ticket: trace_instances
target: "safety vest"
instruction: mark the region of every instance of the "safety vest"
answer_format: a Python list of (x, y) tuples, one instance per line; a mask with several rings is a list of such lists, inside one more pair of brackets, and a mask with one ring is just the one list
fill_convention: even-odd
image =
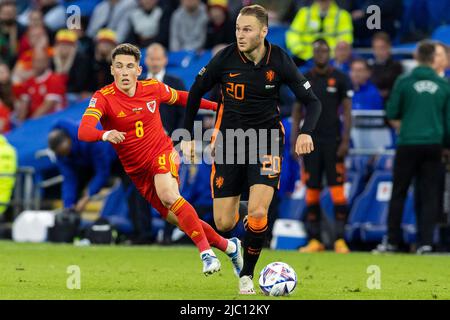
[[(0, 134), (0, 203), (9, 203), (14, 186), (15, 182), (15, 175), (17, 167), (17, 163), (16, 150), (8, 142), (4, 136)], [(7, 206), (6, 205), (0, 205), (0, 214), (7, 210)], [(5, 174), (10, 176), (2, 176)]]
[(319, 4), (315, 3), (309, 7), (304, 7), (299, 10), (286, 34), (286, 44), (291, 53), (301, 59), (306, 60), (310, 59), (313, 55), (312, 43), (317, 39), (321, 38), (327, 41), (331, 49), (331, 55), (334, 56), (334, 49), (339, 41), (344, 41), (351, 44), (353, 43), (353, 28), (351, 15), (347, 11), (342, 9), (333, 1), (331, 3), (327, 13), (323, 21), (320, 17), (320, 8)]

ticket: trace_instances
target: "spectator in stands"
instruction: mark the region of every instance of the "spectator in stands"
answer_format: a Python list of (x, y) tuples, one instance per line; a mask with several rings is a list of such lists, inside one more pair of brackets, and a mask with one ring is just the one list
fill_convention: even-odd
[(14, 188), (15, 182), (15, 175), (17, 167), (17, 158), (16, 151), (13, 146), (9, 144), (6, 138), (0, 133), (0, 218), (9, 206), (1, 204), (2, 203), (9, 203)]
[(101, 29), (98, 33), (95, 40), (95, 54), (92, 69), (93, 67), (91, 78), (90, 91), (94, 92), (98, 90), (107, 85), (111, 84), (114, 80), (111, 74), (111, 53), (114, 48), (117, 44), (117, 39), (116, 34), (113, 30), (107, 29)]
[(198, 50), (203, 48), (205, 44), (206, 38), (208, 19), (208, 15), (206, 5), (199, 0), (181, 0), (181, 5), (173, 14), (171, 18), (170, 29), (169, 47), (171, 51), (190, 50)]
[(419, 189), (416, 193), (420, 200), (420, 208), (417, 219), (418, 233), (418, 254), (425, 254), (433, 251), (433, 235), (437, 220), (439, 205), (442, 196), (439, 192), (439, 178), (443, 143), (448, 144), (449, 139), (448, 124), (448, 115), (450, 111), (450, 86), (448, 82), (436, 74), (432, 67), (436, 50), (435, 42), (423, 41), (418, 44), (415, 57), (419, 64), (411, 73), (398, 79), (395, 84), (387, 105), (387, 116), (399, 130), (399, 134), (393, 172), (393, 188), (389, 205), (387, 238), (377, 247), (376, 252), (394, 252), (400, 250), (402, 243), (402, 233), (401, 224), (405, 201), (410, 184), (414, 177), (418, 179)]
[(29, 19), (29, 14), (32, 10), (36, 9), (40, 10), (43, 14), (45, 26), (50, 29), (53, 34), (59, 29), (66, 27), (66, 10), (64, 6), (57, 0), (36, 0), (35, 5), (37, 6), (29, 6), (19, 17), (19, 22), (25, 25), (28, 25)]
[[(186, 90), (184, 83), (181, 79), (166, 72), (166, 68), (168, 61), (166, 50), (161, 44), (155, 43), (147, 47), (145, 61), (148, 71), (146, 79), (152, 78), (164, 83), (177, 90)], [(163, 126), (169, 137), (175, 129), (182, 127), (182, 124), (184, 116), (184, 108), (180, 106), (161, 104), (160, 109), (160, 113)]]
[(355, 58), (351, 64), (350, 77), (353, 85), (354, 93), (352, 100), (352, 115), (357, 117), (351, 130), (351, 135), (353, 147), (357, 149), (380, 149), (389, 148), (392, 146), (395, 135), (392, 129), (386, 123), (384, 115), (384, 105), (382, 97), (379, 91), (374, 84), (370, 81), (371, 71), (366, 60), (359, 58)]
[(89, 58), (92, 61), (94, 58), (95, 47), (93, 39), (86, 34), (86, 29), (89, 22), (89, 17), (85, 16), (81, 16), (81, 23), (80, 28), (78, 28), (74, 30), (77, 34), (78, 41), (77, 42), (77, 52), (82, 55)]
[(12, 0), (5, 0), (0, 2), (0, 56), (3, 61), (7, 63), (10, 68), (14, 66), (18, 53), (18, 41), (22, 36), (25, 31), (25, 27), (16, 21), (17, 15), (15, 2)]
[(338, 42), (335, 48), (335, 57), (330, 62), (331, 65), (347, 75), (349, 75), (350, 69), (350, 64), (354, 57), (352, 53), (352, 46), (351, 44), (344, 41), (339, 41), (341, 42)]
[(351, 62), (350, 77), (353, 85), (354, 95), (352, 101), (352, 110), (383, 110), (383, 101), (379, 91), (374, 84), (370, 81), (371, 73), (370, 68), (366, 60), (360, 58), (356, 58)]
[(86, 98), (92, 94), (89, 91), (89, 79), (92, 75), (90, 64), (88, 58), (77, 52), (77, 35), (75, 31), (65, 29), (61, 29), (56, 33), (53, 60), (53, 70), (59, 74), (65, 76), (67, 85), (67, 93), (72, 96), (71, 100)]
[(208, 0), (208, 8), (209, 20), (207, 30), (207, 35), (205, 47), (207, 49), (211, 49), (215, 46), (219, 44), (227, 44), (231, 43), (235, 40), (234, 29), (234, 25), (229, 18), (226, 0)]
[(14, 99), (12, 89), (11, 77), (10, 70), (7, 64), (0, 62), (0, 134), (8, 132), (10, 129), (10, 120), (11, 112), (14, 106)]
[(6, 63), (0, 61), (0, 100), (2, 103), (10, 108), (13, 108), (14, 104), (14, 96), (12, 88), (11, 73), (10, 69)]
[(87, 30), (87, 35), (92, 38), (96, 36), (100, 29), (107, 28), (116, 32), (117, 42), (119, 43), (124, 42), (130, 31), (130, 23), (129, 19), (132, 11), (138, 6), (135, 0), (102, 0), (95, 8), (92, 14)]
[(325, 39), (330, 46), (333, 54), (337, 43), (341, 41), (347, 42), (353, 44), (353, 28), (350, 14), (346, 11), (338, 7), (334, 0), (315, 0), (313, 4), (308, 7), (304, 7), (299, 10), (286, 34), (286, 43), (287, 47), (293, 55), (298, 65), (302, 64), (313, 56), (312, 43), (317, 39), (321, 38)]
[(50, 58), (45, 50), (37, 50), (33, 55), (32, 65), (34, 74), (34, 76), (21, 85), (19, 90), (21, 103), (16, 111), (19, 120), (24, 120), (30, 118), (37, 118), (42, 116), (62, 109), (66, 104), (65, 99), (66, 87), (66, 83), (63, 77), (51, 71), (50, 66)]
[(400, 62), (393, 60), (391, 52), (391, 42), (388, 34), (384, 32), (380, 32), (375, 34), (372, 40), (372, 47), (374, 55), (374, 59), (369, 61), (369, 65), (371, 66), (372, 72), (371, 81), (377, 86), (384, 101), (388, 99), (391, 91), (397, 78), (403, 73), (403, 68)]
[(45, 25), (43, 18), (43, 13), (38, 9), (34, 9), (29, 12), (28, 21), (28, 25), (26, 31), (20, 39), (19, 46), (19, 53), (18, 51), (19, 56), (23, 54), (27, 51), (32, 49), (31, 43), (32, 41), (33, 31), (31, 30), (44, 28), (49, 38), (49, 43), (53, 43), (52, 38), (52, 32)]
[(139, 0), (139, 7), (133, 10), (130, 15), (130, 19), (131, 29), (128, 38), (128, 42), (138, 45), (140, 47), (146, 47), (152, 43), (157, 42), (167, 46), (168, 42), (168, 33), (170, 22), (170, 20), (163, 10), (158, 4), (159, 0)]
[[(48, 136), (48, 146), (56, 155), (58, 169), (64, 178), (62, 186), (62, 198), (64, 208), (73, 209), (78, 212), (82, 212), (89, 201), (95, 195), (106, 185), (110, 176), (113, 162), (118, 159), (110, 144), (98, 143), (87, 143), (78, 140), (78, 124), (67, 120), (59, 120), (52, 128)], [(88, 188), (84, 190), (87, 184)]]
[(449, 67), (449, 53), (448, 48), (445, 44), (440, 42), (436, 42), (436, 46), (435, 49), (436, 49), (434, 61), (432, 66), (438, 75), (444, 78), (448, 79), (446, 76), (446, 71)]
[(10, 129), (10, 125), (11, 119), (10, 121), (11, 113), (11, 109), (0, 100), (0, 134), (2, 134), (7, 133)]
[[(296, 13), (298, 12), (300, 8), (307, 6), (311, 6), (314, 0), (290, 0), (288, 4), (286, 7), (285, 13), (283, 17), (282, 18), (282, 22), (287, 23), (291, 23), (295, 17)], [(347, 0), (335, 0), (338, 6), (343, 9), (350, 12), (351, 8), (352, 8), (351, 3), (351, 1)]]
[(44, 27), (36, 27), (28, 31), (30, 43), (31, 48), (23, 52), (18, 58), (13, 70), (13, 77), (12, 75), (13, 84), (21, 84), (28, 80), (34, 75), (33, 70), (32, 64), (33, 56), (34, 52), (41, 51), (46, 51), (48, 56), (51, 56), (53, 53), (52, 49), (49, 44), (49, 38), (46, 32)]
[[(387, 33), (392, 40), (396, 38), (397, 29), (396, 25), (398, 25), (403, 13), (403, 9), (402, 0), (352, 0), (352, 5), (351, 14), (353, 22), (355, 42), (355, 46), (361, 47), (362, 46), (370, 46), (370, 40), (376, 31), (377, 32), (382, 31)], [(381, 22), (380, 29), (369, 29), (367, 26), (368, 19), (374, 12), (367, 13), (367, 7), (374, 5), (379, 6), (381, 15), (380, 20)]]

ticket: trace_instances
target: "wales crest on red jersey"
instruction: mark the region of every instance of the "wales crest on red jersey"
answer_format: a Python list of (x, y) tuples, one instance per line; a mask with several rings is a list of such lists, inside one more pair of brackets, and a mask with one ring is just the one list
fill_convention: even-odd
[(154, 113), (156, 106), (156, 102), (155, 100), (151, 100), (153, 101), (147, 102), (147, 107), (150, 112)]

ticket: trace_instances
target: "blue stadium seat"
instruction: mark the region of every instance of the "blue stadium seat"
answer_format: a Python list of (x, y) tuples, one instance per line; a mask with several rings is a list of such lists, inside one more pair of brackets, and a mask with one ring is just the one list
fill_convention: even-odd
[(63, 4), (66, 8), (72, 5), (77, 5), (80, 9), (82, 17), (83, 16), (91, 16), (93, 12), (96, 5), (102, 1), (100, 0), (65, 0)]
[(366, 241), (376, 241), (379, 235), (384, 233), (386, 229), (385, 225), (381, 225), (380, 221), (385, 221), (387, 210), (388, 200), (380, 201), (377, 197), (377, 191), (381, 182), (392, 182), (392, 176), (390, 172), (382, 171), (375, 171), (372, 175), (365, 189), (361, 195), (357, 197), (349, 215), (348, 224), (346, 228), (346, 236), (349, 241), (361, 240)]
[[(364, 242), (380, 242), (387, 231), (387, 225), (388, 209), (392, 184), (392, 173), (389, 171), (384, 171), (376, 170), (373, 174), (368, 183), (364, 192), (357, 198), (351, 211), (346, 232), (346, 235), (349, 241), (360, 240)], [(415, 242), (416, 238), (416, 226), (414, 204), (414, 193), (412, 187), (408, 192), (403, 213), (402, 222), (403, 237), (405, 242), (409, 244)], [(383, 186), (379, 183), (385, 183)]]
[[(299, 193), (299, 196), (293, 197), (291, 195), (287, 194), (281, 198), (280, 203), (278, 208), (279, 212), (278, 218), (283, 219), (301, 220), (303, 217), (304, 210), (306, 206), (305, 200), (305, 196), (304, 191)], [(304, 186), (301, 187), (304, 188)]]
[(108, 196), (105, 200), (102, 208), (100, 214), (101, 217), (106, 218), (113, 227), (121, 233), (128, 234), (133, 233), (133, 226), (128, 216), (128, 207), (125, 195), (126, 193), (121, 184), (119, 184), (113, 188)]
[(381, 155), (377, 156), (374, 162), (374, 170), (388, 171), (392, 171), (394, 166), (394, 158), (396, 158), (392, 155)]
[(286, 46), (285, 37), (286, 31), (287, 31), (289, 27), (288, 26), (280, 25), (274, 25), (269, 28), (269, 33), (268, 31), (267, 39), (269, 42), (279, 46), (285, 50), (287, 50)]
[(179, 77), (183, 80), (185, 84), (188, 89), (190, 88), (194, 80), (200, 69), (207, 65), (212, 57), (211, 50), (207, 50), (200, 53), (192, 51), (186, 51), (170, 52), (168, 57), (169, 63), (167, 67), (167, 72)]
[[(347, 197), (347, 201), (349, 208), (351, 208), (355, 199), (362, 191), (364, 189), (362, 175), (359, 173), (354, 171), (350, 171), (346, 173), (346, 182), (344, 187), (346, 190)], [(322, 208), (330, 219), (334, 220), (334, 209), (332, 200), (331, 195), (328, 188), (325, 188), (321, 193), (320, 202)]]
[(369, 176), (373, 170), (373, 157), (369, 155), (350, 155), (346, 157), (345, 161), (345, 165), (347, 172), (354, 172), (359, 174), (364, 178)]
[[(61, 111), (50, 114), (37, 119), (30, 119), (24, 122), (22, 126), (16, 128), (5, 135), (6, 139), (17, 149), (18, 162), (19, 166), (33, 166), (37, 172), (47, 170), (56, 169), (56, 164), (51, 162), (48, 157), (36, 158), (36, 152), (37, 152), (48, 147), (47, 134), (55, 123), (61, 119), (66, 119), (76, 121), (80, 120), (84, 112), (89, 100), (87, 99), (68, 106)], [(33, 140), (29, 138), (33, 136)], [(38, 132), (41, 134), (36, 134)]]
[(431, 38), (434, 40), (436, 40), (444, 43), (448, 45), (450, 45), (450, 25), (445, 25), (438, 27), (432, 34)]

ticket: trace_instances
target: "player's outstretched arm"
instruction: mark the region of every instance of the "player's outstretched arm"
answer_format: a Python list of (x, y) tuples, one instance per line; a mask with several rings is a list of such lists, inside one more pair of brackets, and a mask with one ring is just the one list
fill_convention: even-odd
[(184, 129), (188, 130), (192, 135), (194, 125), (194, 121), (199, 109), (202, 104), (202, 98), (204, 94), (212, 89), (214, 85), (220, 82), (221, 69), (223, 65), (221, 56), (222, 56), (221, 52), (220, 52), (213, 57), (206, 67), (204, 67), (201, 69), (196, 77), (194, 82), (189, 91), (189, 94), (187, 100), (185, 117), (184, 122)]
[(97, 130), (96, 126), (98, 122), (98, 119), (92, 116), (85, 115), (82, 118), (78, 131), (78, 136), (79, 140), (87, 142), (106, 141), (110, 142), (114, 144), (120, 143), (124, 141), (126, 133), (124, 132), (120, 132), (116, 130), (104, 131), (106, 130)]
[(102, 135), (107, 131), (98, 130), (96, 127), (98, 120), (96, 117), (88, 115), (84, 115), (82, 118), (80, 125), (78, 129), (78, 139), (82, 141), (89, 142), (94, 142), (102, 140)]
[(195, 118), (198, 112), (202, 98), (205, 92), (201, 87), (199, 82), (200, 81), (196, 80), (190, 89), (188, 97), (186, 106), (186, 110), (184, 122), (184, 128), (192, 134), (194, 123)]
[[(189, 92), (185, 91), (177, 90), (176, 92), (178, 97), (174, 104), (180, 105), (184, 107), (186, 107), (188, 103)], [(213, 111), (217, 110), (217, 103), (203, 98), (201, 98), (199, 108), (202, 109), (209, 110), (213, 110)]]

